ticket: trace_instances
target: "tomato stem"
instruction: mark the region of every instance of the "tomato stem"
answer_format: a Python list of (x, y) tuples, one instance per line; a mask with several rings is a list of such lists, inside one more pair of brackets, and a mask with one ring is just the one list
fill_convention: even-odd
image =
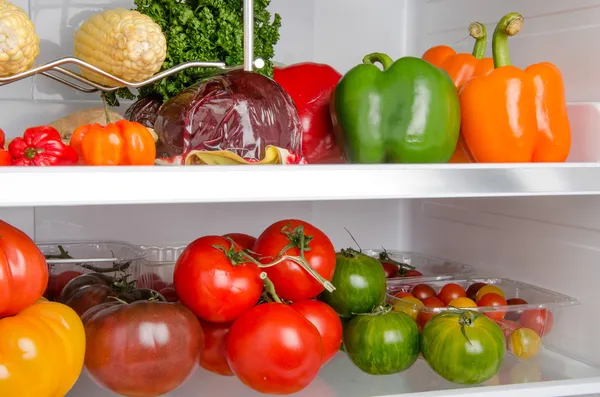
[(362, 253), (362, 249), (360, 245), (359, 245), (357, 241), (351, 233), (347, 228), (344, 228), (350, 236), (351, 238), (357, 246), (359, 248), (359, 252)]
[(275, 289), (274, 285), (270, 279), (269, 280), (267, 273), (265, 272), (260, 273), (260, 277), (263, 283), (264, 288), (268, 295), (270, 295), (273, 300), (278, 303), (283, 303), (282, 301), (278, 296)]
[(390, 255), (382, 245), (383, 252), (380, 253), (378, 259), (380, 262), (383, 261), (393, 264), (397, 266), (401, 269), (415, 270), (416, 268), (412, 266), (402, 262), (396, 261), (391, 258), (391, 253)]

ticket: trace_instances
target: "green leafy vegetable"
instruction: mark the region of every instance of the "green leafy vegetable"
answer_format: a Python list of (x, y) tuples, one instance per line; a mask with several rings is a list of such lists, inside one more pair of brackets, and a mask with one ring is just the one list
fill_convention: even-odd
[[(134, 0), (136, 10), (150, 17), (162, 28), (167, 40), (167, 56), (162, 68), (164, 70), (188, 61), (222, 61), (230, 66), (243, 64), (243, 0)], [(274, 55), (274, 47), (279, 39), (279, 30), (281, 26), (281, 17), (277, 13), (272, 17), (267, 8), (271, 0), (255, 0), (255, 56), (265, 60), (266, 66), (258, 72), (272, 77), (273, 67), (271, 60)], [(215, 73), (214, 69), (193, 68), (185, 70), (139, 90), (139, 99), (158, 94), (167, 100), (203, 77)], [(125, 99), (127, 94), (121, 90), (116, 94)]]

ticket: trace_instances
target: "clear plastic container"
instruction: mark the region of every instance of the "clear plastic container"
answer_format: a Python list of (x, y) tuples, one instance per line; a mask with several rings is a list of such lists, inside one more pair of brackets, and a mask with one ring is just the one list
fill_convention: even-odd
[(82, 273), (97, 272), (109, 274), (116, 274), (125, 271), (133, 277), (138, 277), (141, 263), (147, 252), (142, 248), (124, 242), (102, 241), (83, 241), (81, 242), (69, 242), (43, 243), (37, 244), (44, 255), (51, 270), (51, 274), (57, 275), (69, 270)]
[[(456, 278), (466, 278), (474, 276), (476, 272), (473, 267), (462, 263), (454, 262), (439, 258), (418, 253), (393, 250), (373, 249), (362, 249), (363, 253), (380, 260), (380, 255), (387, 253), (390, 259), (396, 262), (407, 265), (403, 270), (410, 270), (410, 266), (421, 273), (423, 277), (436, 280), (446, 280)], [(398, 276), (389, 279), (395, 279), (414, 278), (410, 276)]]
[[(146, 288), (151, 288), (161, 293), (166, 288), (173, 288), (173, 274), (175, 265), (177, 260), (183, 251), (187, 246), (187, 244), (177, 244), (175, 245), (163, 247), (159, 246), (141, 246), (141, 248), (146, 251), (146, 258), (142, 261), (140, 269), (140, 275), (138, 278), (138, 286)], [(174, 294), (170, 289), (167, 295)], [(166, 296), (167, 300), (170, 297)]]
[[(497, 278), (479, 278), (431, 281), (425, 278), (389, 279), (387, 301), (394, 306), (394, 310), (402, 311), (414, 317), (421, 329), (431, 317), (441, 312), (458, 310), (453, 307), (429, 307), (403, 300), (394, 295), (403, 292), (412, 292), (417, 285), (429, 285), (437, 295), (446, 284), (459, 284), (470, 296), (468, 288), (477, 283), (481, 283), (499, 288), (502, 292), (508, 304), (503, 306), (491, 306), (469, 307), (462, 305), (457, 305), (460, 310), (471, 310), (479, 312), (491, 318), (502, 330), (506, 339), (507, 351), (517, 359), (526, 360), (536, 357), (544, 345), (544, 341), (556, 326), (563, 308), (579, 304), (574, 298), (545, 289), (513, 280)], [(526, 302), (511, 304), (510, 299), (519, 298)], [(423, 290), (427, 288), (418, 287)]]

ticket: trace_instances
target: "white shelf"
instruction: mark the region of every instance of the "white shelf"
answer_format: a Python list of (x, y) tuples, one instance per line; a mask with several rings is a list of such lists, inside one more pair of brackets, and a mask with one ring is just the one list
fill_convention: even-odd
[[(596, 393), (600, 393), (600, 370), (549, 351), (544, 351), (535, 360), (520, 362), (508, 357), (500, 373), (484, 386), (465, 387), (447, 382), (434, 373), (423, 360), (419, 360), (413, 367), (401, 374), (386, 376), (371, 376), (359, 371), (344, 353), (339, 353), (337, 357), (322, 369), (319, 375), (311, 385), (293, 396), (298, 397), (399, 397), (409, 395), (413, 397), (472, 396), (492, 397), (506, 395), (509, 391), (511, 397), (573, 396)], [(190, 380), (181, 387), (164, 397), (223, 396), (252, 397), (265, 396), (249, 389), (234, 377), (223, 377), (198, 369)], [(116, 397), (116, 395), (98, 387), (86, 374), (82, 374), (80, 381), (66, 397)]]
[(483, 197), (600, 194), (600, 163), (568, 163), (564, 164), (488, 165), (396, 165), (372, 166), (341, 165), (319, 166), (251, 166), (135, 167), (6, 167), (0, 169), (0, 207), (114, 204), (281, 201), (348, 200), (369, 199), (460, 197)]

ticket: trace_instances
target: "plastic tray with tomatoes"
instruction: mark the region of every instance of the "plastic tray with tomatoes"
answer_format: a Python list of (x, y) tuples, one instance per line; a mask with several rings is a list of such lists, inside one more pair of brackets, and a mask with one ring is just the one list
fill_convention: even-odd
[(143, 248), (123, 242), (113, 241), (81, 241), (79, 242), (59, 242), (37, 243), (38, 247), (45, 256), (50, 272), (47, 294), (51, 297), (59, 293), (70, 280), (82, 274), (96, 272), (112, 276), (122, 275), (124, 271), (132, 280), (139, 277), (141, 264), (147, 254)]
[(434, 281), (424, 278), (388, 280), (387, 301), (394, 306), (394, 310), (402, 311), (412, 316), (417, 322), (421, 330), (436, 314), (460, 310), (471, 310), (486, 316), (497, 324), (504, 334), (507, 349), (516, 359), (526, 360), (537, 356), (542, 347), (545, 337), (551, 334), (561, 308), (578, 304), (577, 299), (542, 288), (509, 279), (495, 278), (481, 278)]
[(137, 281), (138, 287), (145, 288), (149, 288), (157, 291), (163, 295), (168, 301), (176, 301), (178, 298), (173, 285), (173, 276), (175, 265), (177, 260), (188, 244), (181, 243), (170, 246), (141, 246), (140, 248), (146, 251), (146, 256), (140, 267), (140, 272)]
[(456, 278), (466, 278), (474, 276), (475, 272), (474, 268), (466, 264), (454, 262), (431, 256), (414, 252), (410, 252), (394, 250), (374, 249), (364, 249), (363, 253), (377, 259), (382, 263), (388, 279), (418, 277), (425, 277), (437, 280), (446, 280)]

